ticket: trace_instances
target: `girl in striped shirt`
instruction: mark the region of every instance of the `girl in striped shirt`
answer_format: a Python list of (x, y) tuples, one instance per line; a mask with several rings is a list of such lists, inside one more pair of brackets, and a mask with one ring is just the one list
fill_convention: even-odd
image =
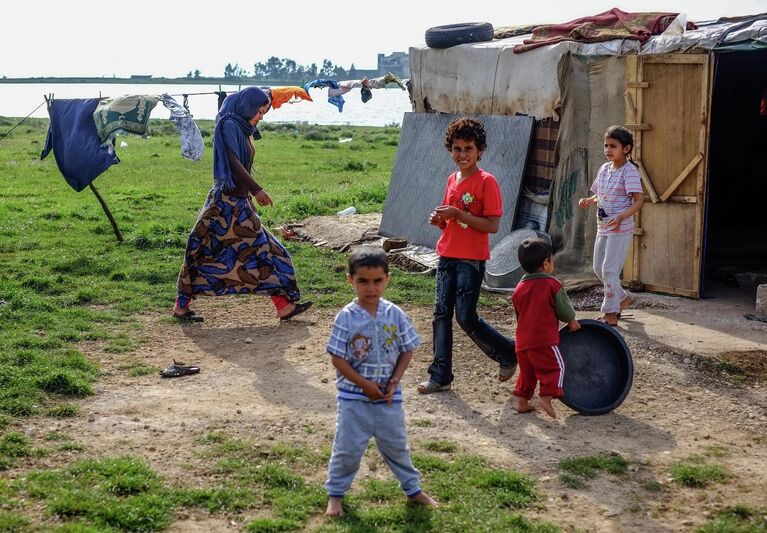
[(598, 319), (612, 326), (617, 325), (620, 312), (632, 303), (633, 299), (621, 286), (620, 275), (632, 238), (634, 227), (633, 215), (643, 206), (643, 191), (637, 165), (632, 160), (630, 155), (633, 148), (633, 136), (629, 130), (621, 126), (611, 126), (605, 134), (604, 151), (607, 162), (601, 166), (591, 187), (594, 196), (579, 199), (579, 207), (586, 209), (595, 204), (598, 208), (597, 222), (598, 226), (593, 257), (594, 272), (604, 285), (604, 296), (601, 308), (603, 315)]

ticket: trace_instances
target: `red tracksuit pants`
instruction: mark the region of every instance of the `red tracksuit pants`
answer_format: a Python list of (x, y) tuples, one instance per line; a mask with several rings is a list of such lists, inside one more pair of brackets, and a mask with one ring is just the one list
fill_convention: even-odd
[(517, 351), (517, 356), (519, 369), (514, 395), (528, 399), (533, 396), (537, 382), (540, 382), (539, 396), (549, 396), (557, 398), (563, 397), (563, 380), (565, 368), (564, 361), (558, 346), (554, 346)]

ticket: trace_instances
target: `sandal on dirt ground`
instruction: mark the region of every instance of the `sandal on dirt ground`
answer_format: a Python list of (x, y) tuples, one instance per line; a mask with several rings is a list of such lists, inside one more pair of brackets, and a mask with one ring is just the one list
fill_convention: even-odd
[(451, 385), (450, 383), (443, 385), (441, 385), (433, 381), (429, 380), (423, 382), (419, 384), (417, 389), (420, 394), (429, 394), (439, 392), (447, 391), (451, 389)]
[(596, 319), (598, 321), (614, 327), (616, 327), (618, 326), (618, 322), (616, 318), (616, 322), (614, 323), (609, 322), (604, 316), (601, 316)]
[(200, 372), (200, 368), (195, 366), (187, 366), (182, 362), (178, 362), (174, 360), (173, 364), (167, 367), (160, 372), (160, 375), (164, 378), (171, 378), (180, 377), (188, 375), (196, 374)]
[(184, 313), (173, 313), (173, 317), (183, 322), (201, 322), (205, 319), (201, 316), (196, 314), (192, 309)]
[(290, 319), (302, 313), (307, 310), (313, 305), (313, 301), (308, 301), (301, 303), (296, 303), (293, 311), (286, 315), (280, 318), (281, 321), (285, 321)]
[(499, 369), (498, 378), (499, 382), (506, 382), (512, 378), (516, 370), (517, 365), (515, 364), (511, 366), (500, 365)]

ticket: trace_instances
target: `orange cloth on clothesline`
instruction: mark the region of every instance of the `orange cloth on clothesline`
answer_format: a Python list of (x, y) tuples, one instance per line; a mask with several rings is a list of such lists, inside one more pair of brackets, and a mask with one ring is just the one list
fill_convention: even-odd
[(284, 87), (271, 87), (272, 104), (272, 108), (278, 108), (283, 104), (290, 101), (294, 98), (312, 101), (312, 100), (308, 93), (304, 88), (297, 86), (288, 86)]

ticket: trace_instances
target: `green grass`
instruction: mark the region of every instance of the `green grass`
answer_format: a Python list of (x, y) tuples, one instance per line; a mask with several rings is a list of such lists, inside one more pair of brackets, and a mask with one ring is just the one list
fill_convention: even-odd
[(767, 532), (767, 508), (757, 509), (743, 505), (735, 505), (719, 511), (713, 519), (703, 526), (696, 529), (696, 533), (763, 533)]
[[(101, 207), (88, 189), (78, 194), (66, 184), (51, 156), (40, 162), (39, 154), (47, 128), (47, 120), (32, 119), (3, 141), (0, 151), (0, 276), (0, 413), (18, 418), (38, 413), (58, 397), (90, 395), (99, 368), (88, 362), (75, 343), (93, 341), (118, 361), (140, 347), (146, 336), (133, 316), (138, 312), (168, 310), (175, 295), (175, 283), (189, 232), (212, 182), (211, 121), (199, 121), (207, 142), (202, 162), (195, 163), (180, 157), (178, 136), (168, 121), (152, 121), (149, 138), (128, 137), (129, 148), (117, 150), (122, 162), (110, 168), (94, 182), (109, 205), (126, 240), (118, 245)], [(259, 209), (264, 226), (271, 227), (313, 215), (330, 215), (352, 204), (362, 213), (383, 211), (400, 129), (396, 128), (267, 124), (257, 147), (255, 177), (270, 193), (275, 206)], [(354, 296), (342, 273), (332, 268), (345, 262), (345, 254), (296, 242), (286, 242), (295, 264), (302, 292), (320, 307), (339, 308)], [(433, 304), (433, 278), (406, 274), (396, 269), (386, 298), (414, 305)], [(502, 302), (496, 297), (483, 295), (482, 304)], [(337, 144), (338, 137), (353, 136), (352, 143)], [(131, 374), (137, 377), (150, 370), (144, 367)]]
[(746, 372), (737, 362), (731, 361), (724, 357), (722, 357), (717, 359), (714, 365), (717, 369), (728, 374), (729, 374), (737, 379), (739, 378), (743, 378)]
[(67, 418), (74, 417), (78, 416), (80, 411), (80, 407), (76, 405), (67, 403), (63, 403), (48, 409), (47, 416), (57, 418)]
[(560, 471), (559, 479), (565, 486), (575, 489), (579, 489), (586, 486), (585, 480), (595, 478), (600, 470), (615, 475), (624, 475), (627, 471), (628, 463), (624, 458), (617, 454), (600, 454), (600, 455), (581, 457), (567, 458), (560, 461), (558, 466)]
[(0, 438), (0, 471), (5, 470), (15, 465), (18, 458), (31, 456), (33, 453), (28, 437), (22, 434), (14, 432), (4, 434)]
[[(189, 232), (211, 184), (213, 122), (201, 121), (207, 149), (200, 164), (180, 158), (178, 136), (167, 121), (152, 121), (150, 139), (126, 138), (130, 147), (117, 150), (122, 162), (112, 167), (94, 182), (111, 208), (126, 241), (118, 244), (98, 203), (90, 191), (74, 192), (60, 175), (53, 156), (38, 160), (48, 121), (32, 119), (0, 144), (0, 329), (0, 432), (15, 425), (16, 418), (43, 414), (53, 417), (78, 416), (77, 399), (91, 395), (100, 369), (79, 350), (80, 342), (97, 346), (134, 378), (158, 371), (139, 363), (132, 355), (148, 338), (137, 313), (167, 312), (175, 296), (175, 283)], [(264, 451), (212, 431), (200, 443), (210, 461), (211, 486), (199, 488), (173, 486), (137, 458), (87, 459), (54, 470), (26, 471), (9, 486), (0, 479), (0, 497), (6, 504), (0, 517), (0, 530), (26, 527), (26, 521), (42, 521), (44, 529), (64, 531), (161, 530), (171, 524), (174, 508), (192, 507), (214, 512), (238, 513), (249, 508), (268, 514), (246, 525), (250, 531), (279, 531), (304, 526), (324, 509), (325, 495), (319, 482), (330, 450), (308, 451), (284, 443)], [(314, 215), (331, 215), (352, 204), (360, 214), (383, 211), (400, 129), (268, 124), (256, 147), (255, 176), (276, 203), (259, 211), (266, 228)], [(359, 525), (407, 530), (409, 522), (458, 531), (511, 529), (550, 532), (554, 527), (526, 520), (510, 510), (521, 509), (538, 499), (531, 480), (515, 473), (499, 471), (473, 457), (452, 457), (450, 462), (425, 453), (417, 458), (427, 475), (426, 487), (448, 504), (438, 514), (405, 505), (400, 494), (394, 500), (390, 481), (373, 484), (348, 499), (353, 512), (348, 521), (322, 524), (332, 530), (354, 530)], [(347, 255), (288, 240), (302, 291), (320, 308), (338, 309), (354, 296), (338, 266), (345, 264)], [(35, 449), (25, 435), (11, 432), (0, 436), (0, 469), (14, 468), (43, 454), (83, 452), (86, 448), (62, 434), (50, 433), (49, 448)], [(406, 274), (395, 267), (386, 298), (411, 305), (433, 305), (433, 278)], [(507, 304), (499, 297), (482, 295), (480, 305)], [(454, 488), (468, 480), (466, 501), (459, 499)], [(26, 516), (30, 509), (21, 501), (34, 501), (42, 516)], [(452, 446), (434, 443), (440, 454), (455, 452)], [(353, 143), (337, 144), (340, 137), (353, 137)]]
[(457, 444), (449, 440), (441, 439), (439, 440), (429, 440), (418, 443), (418, 447), (427, 450), (436, 452), (447, 453), (454, 453), (458, 448)]
[(5, 532), (19, 532), (28, 530), (29, 522), (26, 518), (20, 515), (0, 509), (0, 531)]
[(720, 465), (705, 464), (705, 459), (700, 456), (693, 455), (682, 461), (677, 462), (671, 467), (670, 471), (672, 479), (677, 483), (686, 487), (701, 488), (706, 487), (713, 482), (721, 482), (730, 478), (730, 474), (726, 468)]

